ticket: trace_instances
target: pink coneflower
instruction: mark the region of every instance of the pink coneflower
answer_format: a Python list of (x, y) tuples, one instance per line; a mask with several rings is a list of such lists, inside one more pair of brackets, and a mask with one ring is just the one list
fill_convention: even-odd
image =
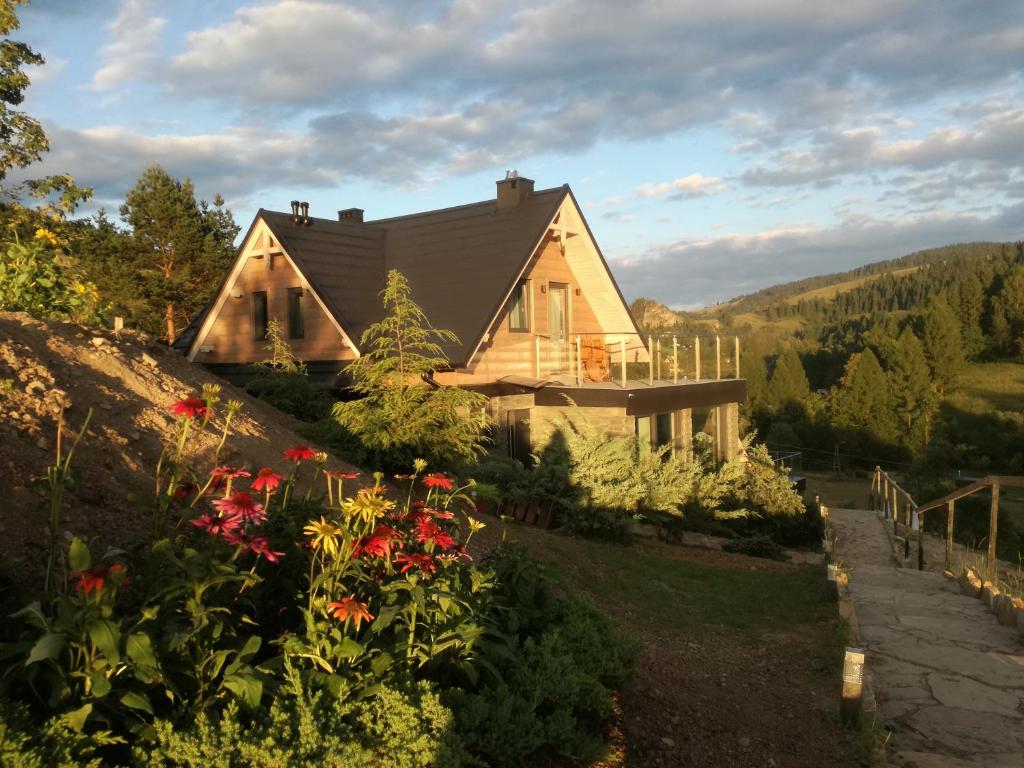
[(225, 535), (240, 527), (242, 521), (239, 516), (214, 516), (209, 514), (205, 514), (190, 521), (192, 525), (204, 530), (211, 536)]
[(242, 468), (238, 468), (225, 465), (215, 468), (211, 474), (214, 479), (218, 479), (231, 480), (239, 478), (246, 478), (251, 477), (249, 472)]
[(199, 490), (197, 486), (190, 482), (181, 482), (174, 492), (174, 499), (180, 501), (185, 501), (190, 496)]
[(266, 515), (261, 504), (257, 503), (252, 495), (244, 491), (235, 491), (229, 497), (213, 501), (212, 505), (224, 516), (230, 516), (237, 517), (244, 521), (258, 525), (265, 521)]
[(251, 485), (252, 490), (271, 492), (277, 489), (282, 481), (283, 477), (270, 468), (262, 468), (257, 473), (256, 477)]
[(324, 470), (324, 473), (328, 478), (345, 480), (358, 478), (361, 474), (358, 472), (347, 472), (339, 470)]
[(207, 403), (202, 399), (197, 397), (188, 397), (172, 404), (169, 408), (173, 414), (191, 419), (198, 417), (205, 417), (207, 413), (208, 409)]
[(437, 472), (426, 476), (423, 479), (423, 484), (429, 488), (439, 488), (445, 490), (451, 490), (453, 486), (452, 480), (447, 477), (442, 473)]
[(265, 537), (256, 536), (249, 542), (246, 550), (273, 563), (279, 562), (277, 561), (286, 554), (282, 551), (271, 551), (268, 539)]
[(301, 461), (314, 458), (316, 454), (312, 449), (305, 445), (296, 445), (286, 450), (283, 455), (285, 459), (297, 463)]

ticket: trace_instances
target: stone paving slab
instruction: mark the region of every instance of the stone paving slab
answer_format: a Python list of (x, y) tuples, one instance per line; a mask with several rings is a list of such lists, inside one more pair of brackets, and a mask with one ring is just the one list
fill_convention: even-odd
[(961, 594), (957, 584), (939, 573), (898, 567), (892, 555), (888, 535), (875, 512), (834, 509), (829, 511), (838, 556), (849, 572), (849, 585), (882, 723), (891, 730), (892, 764), (909, 768), (1024, 768), (1024, 649), (1015, 630), (1001, 626), (980, 600)]

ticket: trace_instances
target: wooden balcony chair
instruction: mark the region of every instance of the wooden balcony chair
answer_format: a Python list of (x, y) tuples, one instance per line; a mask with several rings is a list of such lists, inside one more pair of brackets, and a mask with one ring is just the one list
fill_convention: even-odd
[(606, 348), (602, 337), (596, 336), (586, 336), (581, 339), (581, 363), (587, 379), (596, 382), (610, 381), (610, 363)]

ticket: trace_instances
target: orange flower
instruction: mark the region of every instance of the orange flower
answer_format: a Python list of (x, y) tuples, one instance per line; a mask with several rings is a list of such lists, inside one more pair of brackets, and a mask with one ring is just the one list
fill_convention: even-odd
[(357, 632), (363, 620), (371, 621), (375, 618), (368, 610), (368, 604), (357, 601), (354, 596), (340, 599), (340, 601), (331, 603), (328, 606), (335, 618), (346, 623), (350, 620), (354, 622)]
[(257, 473), (256, 479), (251, 483), (251, 489), (258, 491), (263, 490), (270, 492), (277, 489), (283, 477), (270, 468), (262, 468)]
[(87, 595), (94, 591), (103, 590), (108, 576), (115, 576), (125, 573), (126, 569), (123, 564), (115, 563), (108, 567), (96, 567), (86, 570), (73, 573), (71, 577), (76, 580), (76, 589), (83, 594)]

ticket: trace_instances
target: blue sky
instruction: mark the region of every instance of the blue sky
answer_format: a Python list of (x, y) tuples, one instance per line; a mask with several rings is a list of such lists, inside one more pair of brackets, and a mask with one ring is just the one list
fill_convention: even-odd
[(39, 171), (68, 172), (96, 191), (94, 203), (114, 212), (142, 168), (154, 162), (194, 181), (201, 196), (223, 195), (244, 228), (258, 207), (286, 209), (290, 199), (308, 200), (316, 216), (355, 206), (375, 218), (486, 199), (507, 168), (535, 179), (539, 188), (570, 183), (628, 300), (644, 295), (680, 308), (714, 303), (772, 284), (953, 242), (1024, 238), (1024, 3), (931, 0), (755, 1), (455, 0), (451, 2), (285, 0), (160, 3), (155, 0), (35, 0), (22, 10), (19, 37), (48, 58), (33, 74), (25, 109), (44, 120), (53, 144)]

